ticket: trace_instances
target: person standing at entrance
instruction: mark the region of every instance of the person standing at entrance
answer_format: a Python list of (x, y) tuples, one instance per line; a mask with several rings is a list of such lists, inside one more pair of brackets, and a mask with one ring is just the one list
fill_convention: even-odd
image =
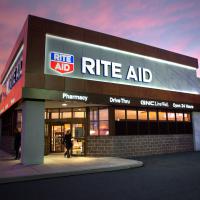
[(66, 158), (66, 154), (69, 159), (72, 154), (72, 146), (73, 146), (72, 142), (72, 138), (71, 131), (69, 130), (65, 133), (63, 142), (64, 142), (66, 149), (66, 153), (65, 151), (64, 155)]
[(15, 128), (14, 131), (15, 138), (14, 141), (15, 157), (15, 159), (20, 159), (20, 150), (19, 152), (21, 145), (21, 132), (17, 129), (19, 128)]

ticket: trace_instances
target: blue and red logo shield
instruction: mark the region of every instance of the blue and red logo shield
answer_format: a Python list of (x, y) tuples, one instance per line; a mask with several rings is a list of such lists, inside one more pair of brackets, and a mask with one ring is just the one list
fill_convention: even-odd
[(72, 73), (74, 70), (74, 56), (69, 54), (60, 53), (56, 52), (50, 52), (50, 68), (57, 72), (61, 74), (65, 74)]

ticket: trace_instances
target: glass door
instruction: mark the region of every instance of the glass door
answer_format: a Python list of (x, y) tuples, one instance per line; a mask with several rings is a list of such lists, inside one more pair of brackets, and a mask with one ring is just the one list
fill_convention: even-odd
[(78, 124), (72, 124), (72, 131), (73, 145), (72, 154), (75, 155), (79, 156), (84, 155), (85, 151), (85, 129), (84, 124), (80, 123), (76, 123)]
[(64, 125), (64, 132), (65, 132), (69, 130), (71, 130), (71, 124), (69, 123), (65, 124)]
[(61, 125), (52, 125), (51, 128), (52, 129), (51, 132), (51, 152), (62, 152), (64, 151), (64, 147), (62, 143), (63, 133), (64, 135), (63, 126)]
[(71, 130), (72, 134), (72, 141), (73, 145), (72, 150), (72, 155), (75, 156), (83, 156), (85, 152), (85, 127), (83, 123), (67, 123), (63, 124), (57, 124), (51, 125), (51, 138), (50, 140), (51, 152), (63, 152), (67, 149), (65, 149), (65, 145), (63, 145), (63, 142), (64, 132)]

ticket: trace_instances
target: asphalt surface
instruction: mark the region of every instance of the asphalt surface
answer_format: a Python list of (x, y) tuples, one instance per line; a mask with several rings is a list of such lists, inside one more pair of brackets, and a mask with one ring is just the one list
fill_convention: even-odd
[(126, 200), (133, 199), (142, 200), (187, 200), (200, 200), (200, 153), (183, 153), (167, 155), (133, 158), (144, 162), (144, 167), (119, 171), (80, 175), (32, 181), (27, 181), (23, 182), (2, 184), (0, 186), (0, 196), (7, 200), (12, 199), (30, 199), (28, 200), (37, 199), (49, 199), (47, 200), (56, 199), (73, 199), (88, 200), (93, 199), (97, 200), (101, 199)]

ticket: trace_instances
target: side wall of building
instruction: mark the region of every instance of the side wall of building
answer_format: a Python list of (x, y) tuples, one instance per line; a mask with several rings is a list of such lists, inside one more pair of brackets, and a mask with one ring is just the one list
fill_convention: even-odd
[(193, 138), (193, 134), (181, 134), (179, 135), (146, 135), (124, 136), (111, 136), (91, 137), (87, 137), (87, 148), (86, 156), (110, 156), (127, 157), (147, 155), (160, 154), (169, 153), (194, 151)]
[(14, 152), (14, 136), (2, 136), (1, 145), (0, 143), (0, 148), (9, 153), (13, 154)]

